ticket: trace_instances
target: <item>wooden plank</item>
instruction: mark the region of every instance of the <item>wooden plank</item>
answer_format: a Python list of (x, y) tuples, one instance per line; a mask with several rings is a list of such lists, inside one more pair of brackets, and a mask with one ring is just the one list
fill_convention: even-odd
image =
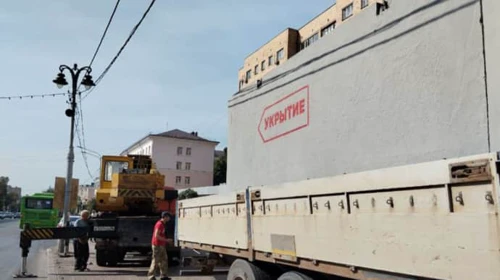
[[(54, 186), (54, 198), (53, 207), (62, 211), (64, 208), (65, 185), (66, 181), (67, 180), (63, 177), (56, 177)], [(73, 211), (77, 209), (77, 202), (78, 194), (79, 180), (74, 178), (72, 180), (70, 199), (70, 211)]]

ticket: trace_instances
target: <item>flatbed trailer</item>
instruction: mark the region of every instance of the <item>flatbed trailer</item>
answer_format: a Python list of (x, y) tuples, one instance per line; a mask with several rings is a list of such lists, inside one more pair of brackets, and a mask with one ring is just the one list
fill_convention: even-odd
[(231, 193), (184, 200), (178, 203), (178, 223), (175, 241), (182, 247), (212, 252), (233, 261), (227, 280), (246, 279), (312, 279), (333, 276), (360, 279), (500, 279), (500, 270), (499, 175), (499, 156), (495, 152), (479, 155), (435, 161), (323, 178), (267, 186), (251, 187)]

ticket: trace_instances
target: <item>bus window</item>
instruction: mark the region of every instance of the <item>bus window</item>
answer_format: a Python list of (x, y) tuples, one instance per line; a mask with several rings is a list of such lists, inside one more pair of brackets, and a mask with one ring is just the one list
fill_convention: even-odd
[(53, 203), (54, 202), (50, 199), (29, 198), (28, 198), (27, 197), (25, 204), (25, 208), (28, 209), (52, 209)]

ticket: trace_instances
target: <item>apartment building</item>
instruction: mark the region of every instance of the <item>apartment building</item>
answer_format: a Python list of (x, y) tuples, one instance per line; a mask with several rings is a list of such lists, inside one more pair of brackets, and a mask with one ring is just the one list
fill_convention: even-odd
[(15, 193), (18, 198), (21, 198), (22, 194), (22, 188), (16, 186), (16, 187), (7, 186), (7, 192), (8, 194), (13, 193)]
[(245, 58), (243, 67), (239, 69), (238, 77), (240, 90), (258, 81), (265, 75), (289, 59), (302, 50), (306, 48), (322, 38), (334, 32), (336, 27), (344, 23), (370, 5), (380, 0), (338, 0), (334, 4), (300, 28), (298, 29), (288, 28), (276, 36)]
[(97, 190), (97, 186), (93, 185), (80, 185), (78, 188), (78, 196), (83, 203), (85, 204), (95, 198), (96, 190)]
[(165, 174), (165, 185), (174, 187), (178, 189), (190, 188), (202, 186), (211, 186), (213, 183), (213, 174), (215, 151), (215, 147), (220, 143), (206, 139), (199, 136), (197, 132), (187, 132), (177, 129), (157, 134), (149, 134), (138, 141), (122, 152), (121, 155), (134, 154), (150, 155), (160, 173)]

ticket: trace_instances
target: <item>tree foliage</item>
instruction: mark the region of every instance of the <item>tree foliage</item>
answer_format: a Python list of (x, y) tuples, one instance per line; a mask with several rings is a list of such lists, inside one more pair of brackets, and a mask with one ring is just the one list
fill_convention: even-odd
[(49, 188), (44, 191), (46, 193), (54, 193), (54, 188), (50, 186), (51, 187), (47, 187)]
[(180, 200), (192, 198), (198, 197), (198, 193), (195, 191), (191, 189), (187, 189), (179, 193), (178, 199)]
[(96, 210), (96, 199), (95, 198), (91, 199), (91, 200), (87, 202), (86, 210), (93, 211), (91, 210)]
[(215, 186), (221, 184), (226, 183), (226, 179), (227, 161), (227, 148), (228, 147), (224, 148), (224, 155), (221, 157), (215, 159), (214, 164), (214, 178), (213, 183)]

